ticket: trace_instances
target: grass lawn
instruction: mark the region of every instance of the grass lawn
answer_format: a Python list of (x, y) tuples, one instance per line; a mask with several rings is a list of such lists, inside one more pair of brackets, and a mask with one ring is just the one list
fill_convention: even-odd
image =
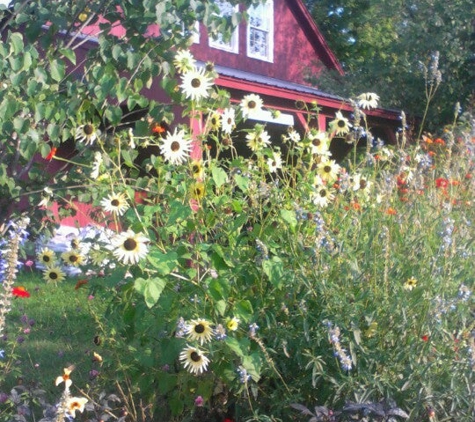
[[(63, 369), (71, 365), (76, 365), (72, 376), (73, 382), (72, 392), (75, 387), (86, 388), (91, 382), (90, 370), (100, 370), (97, 362), (93, 362), (93, 352), (103, 354), (100, 345), (95, 344), (99, 335), (93, 314), (103, 315), (107, 304), (99, 297), (91, 295), (87, 284), (75, 289), (78, 278), (69, 278), (57, 285), (45, 283), (38, 272), (20, 272), (15, 286), (22, 286), (32, 295), (28, 298), (14, 298), (12, 309), (8, 316), (5, 335), (1, 341), (0, 348), (5, 350), (5, 362), (11, 362), (11, 370), (8, 375), (6, 385), (0, 389), (7, 391), (19, 383), (28, 386), (38, 386), (46, 391), (48, 400), (55, 401), (61, 393), (64, 387), (56, 387), (54, 383), (57, 376), (62, 375)], [(12, 356), (11, 352), (11, 344), (15, 344)]]

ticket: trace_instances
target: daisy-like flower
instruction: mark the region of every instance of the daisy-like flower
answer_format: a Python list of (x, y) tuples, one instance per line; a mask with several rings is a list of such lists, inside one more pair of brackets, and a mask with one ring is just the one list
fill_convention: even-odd
[(238, 318), (234, 317), (228, 321), (227, 324), (227, 328), (231, 331), (236, 331), (238, 328), (240, 321)]
[(309, 143), (309, 146), (311, 154), (315, 154), (320, 155), (327, 156), (331, 155), (330, 150), (329, 152), (330, 141), (326, 133), (321, 131), (311, 130), (307, 135)]
[(181, 164), (186, 161), (189, 155), (191, 148), (191, 139), (188, 139), (184, 130), (177, 131), (176, 127), (173, 134), (168, 133), (166, 138), (162, 139), (162, 143), (160, 146), (161, 153), (163, 154), (165, 159), (172, 164)]
[(92, 123), (90, 123), (83, 125), (79, 126), (76, 130), (75, 139), (80, 142), (84, 142), (87, 145), (92, 145), (99, 135), (99, 132)]
[(72, 251), (63, 252), (61, 256), (64, 262), (68, 265), (78, 267), (84, 263), (85, 259), (83, 255), (74, 250), (70, 250)]
[(257, 125), (254, 131), (250, 132), (246, 135), (247, 144), (250, 149), (254, 152), (256, 152), (261, 150), (270, 144), (270, 137), (266, 131), (262, 129), (264, 128)]
[(70, 379), (70, 375), (74, 367), (63, 368), (63, 375), (56, 378), (55, 383), (56, 386), (64, 382), (65, 384), (65, 389), (69, 389), (69, 388), (72, 384), (72, 380)]
[(321, 186), (317, 186), (316, 191), (312, 196), (313, 203), (318, 206), (322, 208), (326, 207), (332, 200), (333, 202), (334, 197), (333, 193), (325, 186), (323, 185), (319, 185)]
[(289, 131), (286, 137), (286, 139), (287, 139), (297, 144), (298, 143), (301, 141), (301, 137), (299, 133), (293, 129)]
[(351, 176), (350, 181), (351, 183), (351, 187), (354, 192), (358, 191), (362, 192), (366, 194), (369, 194), (371, 183), (369, 180), (359, 173), (356, 173)]
[(184, 366), (189, 372), (197, 375), (202, 373), (206, 371), (209, 363), (209, 359), (205, 356), (203, 352), (197, 348), (191, 346), (187, 346), (181, 353), (179, 359), (183, 362)]
[(212, 87), (213, 83), (212, 79), (206, 75), (204, 68), (194, 68), (185, 72), (182, 77), (182, 83), (180, 86), (182, 90), (186, 97), (190, 99), (195, 101), (199, 101), (203, 98), (206, 98), (210, 95), (208, 90)]
[(333, 160), (326, 159), (321, 161), (318, 165), (317, 170), (318, 175), (325, 181), (330, 182), (336, 180), (340, 171), (340, 166)]
[(85, 406), (85, 405), (88, 401), (86, 398), (82, 397), (69, 397), (65, 403), (68, 415), (69, 413), (74, 419), (76, 415), (76, 411), (81, 411), (79, 412), (83, 413)]
[(90, 176), (92, 179), (96, 179), (99, 177), (100, 167), (103, 162), (102, 155), (98, 150), (94, 154), (94, 160), (92, 166), (92, 171)]
[(379, 97), (377, 94), (373, 93), (363, 93), (357, 97), (358, 101), (357, 103), (360, 108), (367, 109), (376, 108), (378, 105)]
[(337, 111), (339, 112), (336, 112), (336, 118), (329, 123), (329, 125), (330, 129), (334, 132), (336, 132), (336, 135), (343, 135), (347, 134), (352, 126), (348, 119), (343, 116), (341, 112)]
[(240, 104), (242, 112), (243, 117), (245, 118), (254, 116), (259, 113), (262, 109), (263, 105), (263, 101), (258, 95), (254, 94), (249, 94), (244, 96)]
[(129, 208), (129, 204), (127, 202), (126, 197), (124, 193), (117, 194), (113, 193), (108, 196), (108, 197), (103, 199), (100, 203), (104, 210), (104, 211), (112, 213), (119, 216), (123, 215), (128, 208)]
[(282, 160), (280, 152), (275, 151), (270, 158), (267, 159), (267, 164), (269, 168), (269, 171), (272, 173), (276, 172), (278, 169), (282, 168)]
[(196, 62), (189, 50), (184, 50), (180, 49), (176, 54), (174, 58), (173, 63), (178, 71), (181, 73), (185, 73), (185, 72), (193, 70)]
[(57, 266), (52, 266), (47, 268), (47, 269), (43, 271), (43, 277), (46, 282), (51, 282), (56, 283), (60, 282), (64, 280), (66, 276), (65, 272), (59, 267)]
[(50, 250), (50, 249), (45, 247), (37, 254), (37, 258), (40, 264), (49, 267), (55, 264), (55, 255), (54, 251)]
[(409, 277), (411, 278), (407, 279), (403, 286), (404, 289), (407, 290), (411, 291), (412, 290), (417, 286), (417, 279), (413, 277)]
[(235, 120), (235, 110), (232, 108), (226, 108), (223, 112), (222, 116), (221, 117), (221, 125), (222, 131), (226, 134), (231, 134), (234, 129), (236, 125)]
[(205, 342), (209, 342), (213, 336), (213, 331), (211, 327), (209, 322), (204, 319), (197, 319), (195, 320), (191, 320), (187, 326), (186, 331), (189, 340), (194, 341), (198, 341), (202, 346)]
[(220, 129), (221, 125), (221, 114), (217, 112), (213, 112), (208, 121), (210, 131), (217, 131)]
[(128, 231), (120, 234), (111, 240), (114, 247), (113, 255), (124, 263), (125, 265), (130, 264), (136, 264), (147, 255), (148, 251), (147, 244), (150, 240), (141, 233), (136, 233), (129, 229)]
[(191, 198), (196, 200), (200, 200), (204, 197), (205, 193), (205, 187), (203, 183), (201, 182), (196, 182), (191, 185), (189, 190)]

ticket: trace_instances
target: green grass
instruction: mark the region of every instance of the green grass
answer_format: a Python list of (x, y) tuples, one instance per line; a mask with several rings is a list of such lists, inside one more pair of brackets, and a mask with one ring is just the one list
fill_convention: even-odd
[[(69, 278), (59, 285), (48, 284), (42, 280), (40, 273), (34, 272), (29, 273), (21, 272), (15, 286), (24, 286), (32, 296), (28, 298), (14, 298), (11, 311), (8, 315), (6, 333), (9, 341), (16, 343), (14, 350), (13, 370), (8, 374), (5, 387), (9, 389), (21, 381), (24, 385), (39, 386), (47, 392), (47, 396), (53, 400), (61, 394), (62, 388), (54, 385), (55, 378), (63, 373), (63, 368), (73, 365), (76, 367), (72, 375), (74, 385), (84, 389), (90, 383), (89, 374), (90, 369), (99, 369), (97, 363), (92, 361), (94, 351), (102, 355), (103, 351), (93, 341), (98, 332), (93, 314), (103, 314), (106, 306), (105, 301), (96, 295), (94, 298), (90, 297), (89, 285), (85, 285), (76, 290), (77, 278)], [(6, 361), (11, 358), (9, 345), (3, 340), (0, 349), (4, 349)], [(24, 316), (35, 322), (31, 327)], [(17, 342), (18, 337), (24, 337), (22, 344)], [(29, 334), (23, 331), (30, 328)]]

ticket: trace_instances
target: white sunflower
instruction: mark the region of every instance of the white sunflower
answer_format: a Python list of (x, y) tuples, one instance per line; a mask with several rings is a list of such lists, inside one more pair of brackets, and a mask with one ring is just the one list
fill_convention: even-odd
[(203, 352), (197, 348), (191, 346), (187, 346), (181, 353), (179, 359), (183, 362), (184, 366), (189, 372), (197, 375), (202, 373), (206, 371), (209, 363), (209, 359), (205, 356)]
[(329, 152), (330, 141), (326, 133), (326, 132), (319, 131), (315, 130), (311, 130), (307, 135), (309, 143), (309, 147), (311, 154), (314, 154), (323, 156), (327, 156), (331, 155), (330, 150)]
[(81, 254), (74, 250), (63, 252), (61, 256), (65, 264), (76, 267), (78, 267), (84, 263), (85, 261), (85, 257)]
[(98, 137), (100, 133), (92, 123), (88, 123), (80, 126), (76, 129), (76, 132), (75, 137), (76, 141), (85, 143), (87, 145), (92, 145), (97, 138), (98, 140)]
[(173, 63), (178, 71), (181, 73), (185, 73), (185, 72), (193, 70), (196, 62), (194, 58), (189, 50), (184, 50), (180, 49), (176, 54), (174, 58)]
[(277, 152), (273, 152), (272, 156), (267, 159), (267, 165), (271, 173), (277, 172), (278, 169), (282, 168), (282, 162), (281, 153), (276, 151)]
[(254, 152), (260, 151), (267, 146), (271, 144), (270, 137), (267, 132), (261, 127), (256, 126), (255, 130), (247, 134), (246, 137), (247, 146)]
[(213, 84), (213, 80), (208, 76), (207, 76), (204, 68), (192, 68), (194, 69), (185, 72), (182, 77), (182, 83), (180, 86), (182, 90), (186, 97), (192, 100), (196, 101), (200, 101), (201, 99), (209, 97), (209, 90)]
[(50, 266), (52, 267), (47, 267), (43, 272), (43, 279), (47, 282), (57, 283), (62, 281), (65, 279), (66, 275), (64, 271), (58, 266)]
[(160, 146), (161, 153), (164, 155), (165, 160), (175, 165), (184, 163), (189, 156), (191, 148), (191, 139), (189, 139), (184, 130), (177, 131), (176, 127), (173, 134), (168, 133), (166, 138), (162, 139), (162, 143)]
[(235, 110), (232, 108), (226, 108), (223, 112), (222, 116), (221, 117), (221, 128), (223, 132), (227, 134), (231, 134), (234, 129), (236, 125), (235, 120)]
[(129, 207), (129, 203), (128, 205), (125, 194), (121, 193), (117, 194), (113, 193), (108, 196), (108, 197), (103, 199), (100, 203), (104, 210), (104, 211), (112, 213), (119, 216), (123, 215)]
[(204, 319), (197, 319), (195, 320), (191, 320), (187, 326), (186, 331), (189, 340), (194, 341), (198, 341), (202, 346), (205, 342), (209, 342), (213, 336), (213, 331), (208, 321)]
[(320, 185), (316, 187), (316, 191), (312, 196), (313, 203), (321, 208), (325, 207), (335, 198), (334, 195), (330, 189), (324, 185)]
[(336, 180), (340, 171), (340, 167), (334, 160), (326, 159), (321, 161), (318, 165), (317, 170), (318, 175), (325, 181), (330, 182)]
[(37, 255), (37, 259), (39, 263), (47, 267), (50, 267), (54, 265), (56, 260), (55, 252), (50, 249), (46, 247), (41, 249), (41, 250)]
[(244, 96), (240, 104), (242, 112), (243, 117), (248, 118), (246, 117), (251, 117), (259, 113), (262, 109), (263, 105), (263, 101), (258, 95), (254, 94), (249, 94)]
[(363, 93), (357, 97), (358, 101), (357, 103), (360, 108), (367, 109), (376, 108), (378, 105), (379, 97), (377, 94), (373, 93)]
[(148, 245), (149, 239), (141, 233), (136, 233), (129, 229), (128, 231), (120, 234), (111, 240), (114, 248), (113, 255), (125, 264), (136, 264), (148, 254)]
[(337, 111), (335, 116), (337, 117), (329, 123), (329, 126), (332, 131), (336, 133), (336, 135), (343, 135), (347, 134), (352, 126), (348, 119), (343, 116), (341, 112)]

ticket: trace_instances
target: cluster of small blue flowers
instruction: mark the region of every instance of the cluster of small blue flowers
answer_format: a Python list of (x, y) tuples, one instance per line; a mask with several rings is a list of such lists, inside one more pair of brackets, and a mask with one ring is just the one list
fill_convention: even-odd
[(222, 324), (218, 324), (214, 330), (215, 339), (219, 341), (225, 340), (227, 337), (226, 329), (225, 328)]
[[(10, 240), (14, 239), (18, 239), (18, 245), (20, 246), (24, 244), (27, 239), (29, 235), (26, 228), (30, 220), (26, 219), (16, 223), (11, 221), (7, 223), (6, 228), (6, 233), (8, 233)], [(8, 253), (11, 249), (11, 242), (7, 239), (0, 239), (0, 284), (4, 280), (6, 273), (10, 266), (6, 257)], [(16, 263), (16, 268), (17, 268), (21, 267), (22, 263), (17, 260)], [(14, 270), (16, 273), (16, 269)]]
[(472, 296), (472, 292), (465, 284), (461, 284), (457, 293), (457, 297), (450, 299), (444, 299), (438, 296), (434, 299), (435, 306), (433, 308), (432, 315), (437, 322), (440, 323), (442, 322), (442, 315), (446, 315), (450, 311), (456, 310), (458, 305), (462, 303), (466, 303), (470, 300)]
[(180, 338), (184, 337), (187, 332), (187, 326), (186, 322), (183, 317), (180, 317), (177, 323), (177, 328), (175, 332), (175, 337)]
[(259, 326), (255, 323), (253, 323), (249, 325), (249, 337), (254, 338), (256, 335), (256, 333), (259, 328)]
[(334, 354), (338, 359), (343, 370), (348, 371), (352, 370), (352, 362), (351, 358), (346, 354), (346, 350), (341, 347), (340, 340), (340, 330), (338, 326), (334, 327), (332, 322), (328, 321), (323, 322), (327, 327), (329, 331), (329, 336), (330, 342), (333, 346)]
[(247, 372), (247, 371), (244, 367), (240, 366), (237, 370), (237, 371), (239, 375), (239, 379), (241, 383), (246, 384), (251, 378), (251, 377)]
[(442, 238), (442, 242), (441, 249), (444, 251), (449, 249), (452, 244), (453, 238), (452, 240), (452, 236), (454, 229), (454, 220), (449, 217), (447, 217), (443, 219), (442, 225), (442, 229), (439, 233)]
[(269, 259), (268, 250), (267, 246), (261, 241), (258, 239), (256, 239), (256, 249), (258, 253), (258, 256), (256, 257), (256, 261), (259, 265), (262, 261), (267, 260)]

